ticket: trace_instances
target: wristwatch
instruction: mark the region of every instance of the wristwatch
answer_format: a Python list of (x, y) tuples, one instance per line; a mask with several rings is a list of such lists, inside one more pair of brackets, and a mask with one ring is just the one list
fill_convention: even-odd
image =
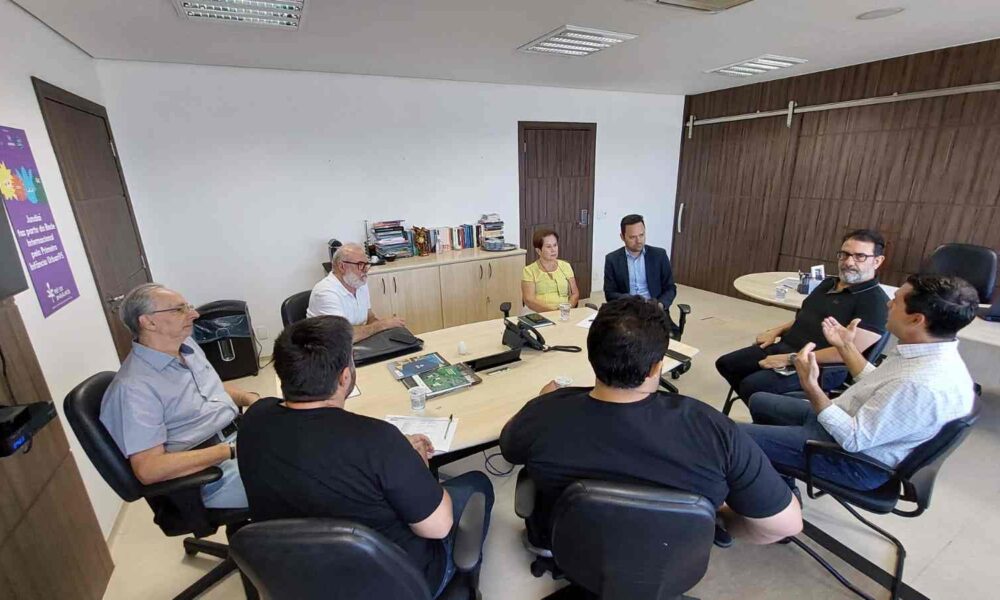
[(237, 457), (237, 450), (236, 443), (232, 442), (229, 445), (230, 455), (230, 459), (236, 459)]
[(790, 366), (794, 365), (794, 362), (796, 355), (795, 353), (790, 353), (788, 356), (788, 365)]

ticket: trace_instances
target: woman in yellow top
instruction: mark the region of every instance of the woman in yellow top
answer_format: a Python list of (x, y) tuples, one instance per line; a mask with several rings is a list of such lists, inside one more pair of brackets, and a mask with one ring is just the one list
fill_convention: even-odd
[(556, 311), (561, 303), (568, 303), (573, 307), (577, 306), (579, 299), (579, 292), (572, 266), (566, 261), (558, 260), (558, 234), (550, 229), (541, 229), (533, 235), (533, 246), (538, 257), (536, 261), (524, 267), (521, 284), (523, 304), (534, 312)]

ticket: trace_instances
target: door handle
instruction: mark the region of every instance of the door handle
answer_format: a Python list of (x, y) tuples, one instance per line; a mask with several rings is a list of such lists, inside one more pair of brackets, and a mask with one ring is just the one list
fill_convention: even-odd
[(685, 207), (685, 203), (681, 203), (678, 212), (676, 232), (680, 235), (682, 232), (682, 221)]
[(398, 293), (397, 292), (397, 285), (395, 277), (393, 275), (393, 286), (394, 294)]
[(580, 209), (580, 218), (578, 223), (581, 227), (585, 227), (589, 225), (589, 209)]
[(484, 273), (482, 264), (479, 265), (480, 273), (480, 279), (483, 279)]

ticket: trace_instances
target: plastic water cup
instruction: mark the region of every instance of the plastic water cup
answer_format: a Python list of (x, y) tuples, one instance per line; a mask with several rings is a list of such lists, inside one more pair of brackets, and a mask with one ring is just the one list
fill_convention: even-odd
[(417, 386), (409, 390), (409, 394), (411, 405), (411, 410), (420, 413), (424, 411), (426, 407), (427, 389), (423, 387)]
[(559, 303), (560, 317), (560, 321), (564, 322), (569, 320), (570, 316), (571, 304), (567, 303)]
[(775, 288), (775, 298), (779, 300), (784, 300), (786, 297), (787, 289), (784, 285), (780, 285)]
[(565, 376), (556, 377), (553, 381), (560, 388), (564, 388), (569, 386), (573, 384), (573, 379), (569, 377)]

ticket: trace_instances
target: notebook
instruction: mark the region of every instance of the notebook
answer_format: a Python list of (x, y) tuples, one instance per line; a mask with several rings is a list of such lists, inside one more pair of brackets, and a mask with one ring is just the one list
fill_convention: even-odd
[(442, 366), (427, 372), (405, 378), (401, 380), (407, 389), (419, 386), (429, 389), (427, 397), (431, 398), (474, 385), (483, 381), (467, 365), (462, 364)]

